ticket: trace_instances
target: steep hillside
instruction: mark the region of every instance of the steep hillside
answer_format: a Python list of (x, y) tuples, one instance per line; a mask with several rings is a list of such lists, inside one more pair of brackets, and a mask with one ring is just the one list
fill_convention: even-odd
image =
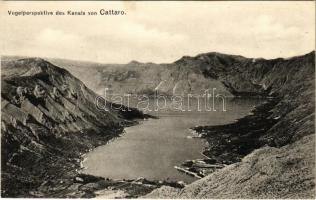
[[(229, 165), (212, 173), (204, 178), (181, 189), (176, 189), (168, 187), (163, 187), (152, 192), (146, 198), (283, 198), (315, 198), (315, 85), (315, 51), (305, 55), (288, 59), (262, 60), (245, 60), (239, 57), (227, 57), (227, 55), (202, 54), (194, 58), (189, 58), (189, 62), (194, 63), (194, 60), (210, 60), (209, 64), (201, 66), (205, 70), (205, 74), (214, 77), (214, 73), (229, 88), (232, 93), (247, 94), (255, 92), (274, 96), (275, 98), (260, 106), (253, 111), (253, 115), (243, 118), (234, 123), (221, 126), (199, 127), (195, 129), (209, 141), (209, 147), (203, 153), (209, 157), (207, 161), (216, 164), (229, 164)], [(227, 68), (219, 69), (217, 65), (219, 60), (224, 63), (228, 63)], [(258, 91), (253, 89), (258, 86)], [(240, 59), (244, 64), (240, 65)]]
[[(140, 63), (136, 61), (133, 61), (127, 64), (121, 64), (117, 65), (111, 64), (88, 64), (83, 62), (79, 64), (71, 61), (56, 59), (50, 59), (52, 62), (64, 67), (80, 78), (95, 91), (102, 93), (105, 87), (110, 88), (115, 94), (144, 94), (151, 95), (157, 90), (162, 94), (171, 95), (198, 94), (203, 94), (206, 89), (216, 88), (218, 92), (227, 96), (232, 96), (226, 88), (224, 84), (219, 81), (204, 76), (202, 71), (194, 65), (184, 65), (180, 63), (168, 64)], [(94, 79), (90, 79), (85, 76), (87, 73), (93, 75)]]
[[(150, 94), (156, 89), (162, 93), (170, 95), (176, 94), (178, 95), (189, 94), (203, 94), (206, 89), (216, 88), (218, 92), (227, 96), (269, 96), (274, 95), (278, 88), (286, 82), (291, 81), (285, 74), (295, 72), (295, 68), (290, 71), (286, 69), (287, 64), (293, 61), (293, 58), (285, 59), (281, 58), (269, 60), (258, 58), (247, 58), (240, 56), (223, 54), (214, 52), (201, 54), (194, 57), (185, 56), (173, 63), (167, 64), (141, 63), (136, 61), (132, 61), (127, 64), (102, 64), (56, 59), (50, 59), (50, 61), (69, 70), (78, 77), (86, 84), (99, 93), (103, 92), (104, 87), (112, 88), (115, 93)], [(295, 62), (299, 62), (300, 57), (297, 57)], [(278, 68), (279, 64), (282, 67)]]
[(143, 114), (135, 109), (128, 112), (116, 105), (106, 104), (108, 111), (97, 109), (95, 105), (96, 94), (85, 86), (82, 82), (73, 76), (67, 71), (39, 58), (29, 58), (9, 61), (2, 60), (1, 65), (1, 179), (1, 196), (6, 197), (24, 197), (56, 195), (61, 191), (73, 184), (77, 171), (80, 167), (80, 155), (96, 146), (103, 144), (110, 139), (120, 134), (125, 126), (137, 123), (126, 119), (143, 118)]
[[(250, 87), (247, 91), (247, 86), (243, 86), (244, 82), (248, 82), (253, 83), (257, 86), (261, 86), (256, 92), (266, 93), (266, 95), (275, 97), (275, 105), (270, 108), (263, 109), (270, 112), (266, 118), (276, 119), (275, 125), (270, 128), (264, 136), (262, 134), (260, 140), (273, 146), (281, 146), (295, 141), (308, 134), (313, 133), (313, 129), (314, 125), (313, 121), (314, 117), (315, 99), (315, 84), (314, 80), (315, 68), (315, 51), (308, 54), (288, 59), (280, 59), (260, 61), (251, 63), (247, 63), (239, 69), (240, 73), (234, 72), (230, 72), (230, 75), (226, 76), (221, 75), (220, 79), (228, 85), (234, 86), (233, 89), (236, 92), (249, 93), (255, 87)], [(207, 70), (206, 73), (213, 72), (216, 66), (207, 66)], [(231, 67), (230, 71), (234, 71), (235, 67), (234, 65), (230, 65)], [(246, 81), (238, 81), (240, 76)], [(305, 131), (299, 129), (303, 126)], [(239, 87), (243, 90), (236, 91)], [(242, 87), (238, 86), (238, 87), (233, 85), (241, 85)]]

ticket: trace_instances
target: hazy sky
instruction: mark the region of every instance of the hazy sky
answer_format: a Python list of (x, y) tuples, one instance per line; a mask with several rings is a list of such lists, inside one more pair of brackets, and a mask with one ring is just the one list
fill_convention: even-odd
[[(260, 2), (114, 2), (6, 2), (0, 1), (1, 20), (0, 41), (1, 55), (19, 55), (45, 57), (54, 57), (110, 63), (124, 63), (134, 60), (145, 62), (172, 62), (185, 55), (193, 56), (200, 53), (215, 51), (225, 53), (242, 55), (248, 57), (262, 57), (266, 58), (287, 57), (307, 53), (315, 49), (315, 5), (314, 1), (304, 2), (272, 2), (268, 1)], [(8, 10), (17, 11), (39, 11), (43, 10), (52, 11), (61, 10), (66, 12), (70, 10), (77, 11), (98, 11), (102, 9), (124, 10), (127, 14), (123, 16), (23, 16), (8, 16)]]

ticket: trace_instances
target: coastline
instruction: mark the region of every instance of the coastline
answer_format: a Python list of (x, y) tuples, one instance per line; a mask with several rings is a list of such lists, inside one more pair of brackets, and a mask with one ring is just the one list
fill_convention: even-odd
[[(145, 195), (162, 186), (167, 186), (175, 188), (183, 188), (185, 185), (181, 182), (161, 180), (153, 180), (153, 181), (140, 177), (136, 179), (113, 179), (82, 173), (83, 163), (86, 158), (87, 153), (100, 146), (105, 145), (124, 134), (124, 129), (118, 129), (117, 133), (103, 140), (99, 138), (90, 138), (92, 141), (97, 139), (97, 145), (84, 151), (80, 152), (79, 157), (73, 160), (72, 164), (76, 167), (72, 168), (69, 168), (67, 173), (60, 176), (61, 182), (51, 185), (45, 185), (40, 187), (38, 192), (32, 192), (32, 197), (67, 198), (136, 198)], [(130, 126), (139, 125), (139, 120), (144, 120), (148, 118), (158, 119), (155, 116), (144, 115), (145, 119), (134, 120), (132, 124), (124, 127), (125, 128)], [(47, 191), (52, 189), (57, 191), (49, 194), (45, 194), (40, 191)], [(69, 183), (64, 187), (60, 187), (61, 183), (65, 183)], [(67, 176), (69, 173), (73, 174), (71, 180)]]
[[(206, 140), (209, 144), (201, 151), (201, 155), (206, 158), (202, 158), (193, 160), (188, 160), (184, 162), (179, 166), (174, 166), (174, 168), (181, 172), (199, 179), (204, 177), (228, 165), (237, 162), (230, 159), (224, 160), (220, 162), (214, 160), (214, 157), (210, 154), (209, 150), (210, 146), (209, 140), (212, 140), (207, 135), (206, 130), (213, 131), (214, 127), (219, 133), (221, 129), (225, 130), (228, 126), (229, 127), (235, 124), (235, 126), (239, 126), (240, 123), (244, 125), (245, 124), (252, 121), (257, 121), (262, 120), (262, 116), (266, 116), (268, 113), (266, 109), (269, 108), (270, 109), (278, 102), (276, 98), (269, 97), (271, 98), (266, 98), (266, 101), (262, 102), (258, 106), (254, 106), (252, 110), (245, 116), (237, 119), (230, 123), (222, 125), (208, 126), (196, 126), (193, 128), (191, 128), (192, 132), (192, 139), (196, 138), (200, 138)], [(103, 145), (107, 144), (111, 141), (116, 139), (116, 138), (121, 136), (124, 132), (123, 130), (122, 133), (117, 136), (109, 140)], [(154, 181), (148, 181), (154, 183), (153, 185), (158, 186), (159, 180)], [(259, 129), (260, 126), (257, 127), (253, 127), (255, 131), (255, 129)], [(83, 154), (81, 164), (85, 158)], [(124, 179), (122, 180), (111, 180), (114, 181), (125, 181)], [(253, 147), (253, 150), (257, 148), (259, 147)], [(244, 155), (241, 155), (240, 158), (241, 159)], [(151, 117), (155, 119), (157, 117)], [(230, 127), (226, 132), (230, 130)], [(128, 180), (131, 181), (136, 181), (134, 180)], [(146, 190), (146, 187), (143, 189)], [(143, 179), (147, 181), (149, 180)], [(97, 193), (99, 192), (95, 191)]]
[(83, 163), (87, 158), (87, 154), (97, 148), (101, 146), (106, 145), (110, 142), (113, 141), (124, 134), (127, 127), (139, 125), (139, 121), (148, 119), (149, 118), (157, 119), (157, 117), (146, 114), (144, 114), (144, 118), (142, 119), (133, 120), (132, 123), (119, 130), (117, 134), (112, 136), (108, 138), (104, 141), (99, 141), (98, 145), (82, 153), (80, 157), (80, 162), (78, 166), (74, 169), (76, 174), (73, 178), (74, 182), (61, 193), (50, 196), (49, 197), (54, 197), (79, 198), (96, 198), (94, 197), (103, 198), (133, 198), (148, 194), (153, 190), (158, 188), (164, 185), (181, 188), (184, 186), (175, 182), (158, 181), (160, 180), (150, 181), (145, 179), (141, 177), (137, 179), (112, 179), (104, 177), (96, 176), (88, 174), (82, 172), (83, 167), (84, 169)]
[[(28, 189), (18, 195), (13, 193), (7, 193), (3, 190), (2, 197), (8, 197), (13, 196), (18, 197), (41, 198), (91, 198), (96, 197), (96, 193), (103, 190), (115, 192), (123, 190), (126, 197), (135, 197), (146, 194), (162, 185), (170, 184), (180, 188), (182, 186), (172, 183), (158, 182), (150, 182), (145, 179), (139, 180), (114, 180), (82, 173), (83, 162), (87, 153), (100, 146), (105, 145), (114, 139), (121, 136), (124, 132), (124, 128), (139, 124), (139, 120), (150, 117), (149, 115), (143, 115), (125, 122), (119, 127), (115, 127), (105, 130), (103, 134), (97, 133), (91, 130), (85, 130), (84, 133), (78, 132), (67, 133), (64, 137), (70, 142), (68, 145), (58, 144), (56, 141), (52, 141), (52, 146), (56, 142), (57, 148), (51, 157), (44, 157), (36, 162), (30, 170), (19, 176), (25, 180), (22, 184), (20, 180), (11, 179), (11, 181), (6, 183), (15, 184), (19, 188), (26, 188)], [(2, 173), (2, 179), (6, 178), (7, 174)], [(28, 185), (28, 180), (32, 181), (34, 185)], [(16, 166), (10, 166), (14, 168)]]
[[(264, 145), (264, 143), (257, 142), (255, 135), (262, 134), (276, 123), (278, 122), (278, 119), (272, 119), (268, 118), (269, 112), (279, 101), (277, 98), (267, 98), (267, 100), (252, 109), (249, 114), (241, 118), (235, 120), (234, 122), (222, 125), (208, 126), (198, 126), (191, 128), (194, 133), (192, 138), (201, 138), (206, 140), (208, 144), (201, 153), (206, 159), (185, 160), (180, 166), (175, 166), (177, 170), (193, 176), (202, 178), (228, 165), (241, 161), (242, 158), (256, 149)], [(246, 141), (252, 140), (253, 145), (247, 146)], [(240, 148), (242, 149), (247, 148), (247, 150), (243, 152), (237, 152)], [(240, 129), (236, 129), (236, 127), (241, 127)]]

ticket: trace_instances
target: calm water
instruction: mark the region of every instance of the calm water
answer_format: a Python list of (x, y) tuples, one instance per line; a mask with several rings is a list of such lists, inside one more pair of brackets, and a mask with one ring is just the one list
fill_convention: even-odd
[[(106, 145), (97, 148), (87, 154), (83, 163), (84, 168), (83, 172), (94, 175), (116, 179), (132, 179), (140, 177), (151, 179), (166, 180), (164, 179), (184, 181), (188, 183), (196, 179), (174, 169), (175, 165), (179, 166), (184, 160), (192, 159), (203, 158), (202, 151), (206, 144), (205, 140), (198, 138), (187, 138), (192, 134), (189, 128), (199, 125), (213, 125), (226, 124), (246, 115), (260, 102), (258, 99), (235, 99), (226, 102), (226, 113), (219, 109), (216, 111), (207, 111), (202, 112), (194, 111), (176, 112), (168, 108), (159, 112), (149, 112), (159, 117), (159, 119), (150, 119), (146, 121), (142, 121), (140, 125), (129, 127), (125, 129), (126, 133)], [(192, 103), (191, 110), (196, 110), (196, 103)], [(221, 103), (217, 108), (222, 108)]]

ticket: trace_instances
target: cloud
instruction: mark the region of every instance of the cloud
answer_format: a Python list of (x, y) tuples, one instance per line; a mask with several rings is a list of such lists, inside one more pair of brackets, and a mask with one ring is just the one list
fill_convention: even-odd
[(65, 46), (65, 44), (72, 44), (74, 45), (79, 44), (82, 42), (82, 38), (81, 36), (69, 33), (65, 33), (64, 31), (56, 29), (46, 28), (39, 32), (39, 33), (36, 37), (34, 42), (42, 45), (51, 47), (52, 48), (56, 47)]
[[(13, 54), (80, 59), (111, 63), (125, 63), (131, 60), (138, 60), (144, 62), (171, 62), (185, 55), (195, 55), (199, 53), (214, 51), (226, 53), (243, 55), (249, 57), (262, 57), (269, 58), (293, 56), (306, 53), (314, 49), (315, 39), (315, 6), (313, 2), (234, 2), (168, 2), (79, 2), (75, 4), (71, 2), (5, 2), (4, 8), (0, 6), (1, 16), (5, 22), (0, 33), (1, 47), (6, 54)], [(102, 8), (107, 9), (125, 10), (128, 15), (120, 16), (70, 16), (50, 17), (46, 16), (36, 17), (10, 17), (6, 15), (6, 9), (15, 10), (61, 10), (66, 11), (70, 9), (74, 10), (97, 11)]]

